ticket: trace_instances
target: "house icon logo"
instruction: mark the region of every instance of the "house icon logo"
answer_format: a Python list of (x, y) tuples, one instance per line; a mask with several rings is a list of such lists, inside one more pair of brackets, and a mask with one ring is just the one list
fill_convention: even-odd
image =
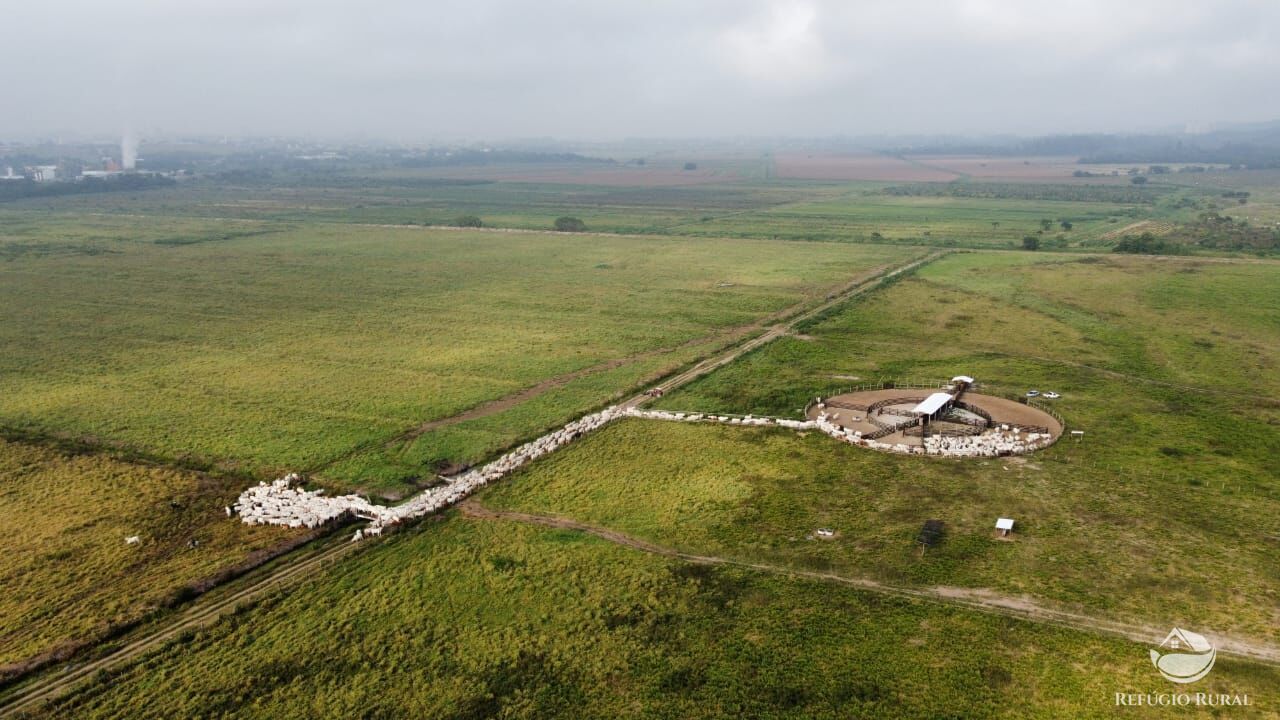
[(1195, 682), (1205, 677), (1211, 671), (1216, 659), (1216, 648), (1202, 635), (1175, 627), (1170, 632), (1157, 649), (1150, 650), (1150, 656), (1153, 664), (1164, 678), (1174, 683), (1185, 684)]

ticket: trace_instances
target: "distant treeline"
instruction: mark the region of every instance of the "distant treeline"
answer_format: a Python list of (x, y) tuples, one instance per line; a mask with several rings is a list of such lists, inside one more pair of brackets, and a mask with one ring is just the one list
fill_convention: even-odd
[(1175, 191), (1172, 187), (1149, 186), (1080, 184), (1076, 185), (1063, 184), (963, 183), (918, 183), (887, 187), (882, 192), (889, 196), (949, 197), (1094, 202), (1106, 202), (1128, 204), (1154, 204), (1160, 196)]
[(175, 186), (176, 180), (163, 176), (126, 174), (109, 178), (88, 178), (71, 182), (56, 182), (40, 183), (29, 180), (0, 182), (0, 202), (29, 198), (52, 197), (92, 193), (135, 191)]
[(435, 167), (507, 164), (579, 163), (596, 164), (616, 164), (616, 160), (590, 157), (570, 152), (544, 152), (509, 150), (490, 150), (457, 149), (434, 151), (422, 155), (404, 158), (399, 161), (400, 167)]
[(1214, 148), (1203, 148), (1178, 141), (1144, 147), (1123, 148), (1083, 155), (1078, 162), (1085, 164), (1139, 164), (1165, 162), (1224, 164), (1239, 169), (1280, 169), (1280, 149), (1246, 144), (1235, 144)]
[(1249, 169), (1280, 168), (1280, 122), (1232, 128), (1199, 134), (1151, 134), (1137, 135), (1087, 134), (1056, 135), (1025, 139), (1003, 138), (986, 142), (965, 140), (931, 142), (926, 145), (894, 149), (898, 154), (974, 154), (998, 156), (1078, 156), (1082, 163), (1146, 164), (1155, 163), (1185, 163), (1224, 164)]

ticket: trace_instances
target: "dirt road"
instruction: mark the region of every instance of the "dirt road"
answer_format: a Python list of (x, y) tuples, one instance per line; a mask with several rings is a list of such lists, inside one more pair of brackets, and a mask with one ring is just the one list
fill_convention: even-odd
[(22, 684), (0, 696), (0, 717), (15, 717), (45, 701), (57, 697), (99, 671), (113, 668), (161, 646), (185, 632), (206, 626), (235, 611), (238, 606), (257, 600), (268, 593), (311, 577), (313, 573), (337, 562), (357, 547), (343, 538), (334, 538), (319, 551), (260, 575), (251, 575), (246, 586), (216, 597), (207, 596), (207, 601), (196, 601), (185, 610), (155, 629), (130, 640), (120, 648), (81, 664), (63, 665), (37, 676), (34, 681)]
[[(1121, 622), (1045, 607), (1026, 597), (1005, 596), (987, 590), (941, 586), (907, 587), (889, 585), (873, 580), (721, 557), (692, 554), (665, 547), (613, 530), (559, 517), (490, 509), (471, 499), (458, 506), (465, 516), (473, 519), (517, 522), (583, 532), (623, 546), (692, 563), (735, 567), (778, 575), (835, 583), (881, 594), (962, 607), (981, 612), (1090, 632), (1122, 637), (1135, 642), (1151, 644), (1159, 643), (1169, 628)], [(1234, 638), (1213, 634), (1219, 652), (1273, 665), (1280, 665), (1280, 648), (1249, 639)]]
[[(237, 605), (255, 600), (275, 589), (304, 579), (308, 574), (338, 560), (355, 547), (334, 537), (325, 549), (314, 555), (282, 562), (273, 568), (235, 582), (249, 584), (228, 594), (211, 593), (196, 600), (187, 609), (155, 627), (133, 636), (125, 646), (80, 665), (62, 665), (38, 675), (32, 680), (0, 695), (0, 717), (9, 717), (68, 691), (100, 670), (107, 670), (132, 660), (189, 630), (206, 625), (235, 610)], [(766, 319), (778, 321), (762, 333), (744, 343), (735, 345), (673, 377), (660, 381), (661, 386), (668, 389), (680, 386), (733, 361), (743, 354), (791, 332), (796, 325), (848, 299), (877, 287), (881, 281), (903, 274), (945, 255), (949, 251), (938, 251), (912, 260), (896, 267), (854, 279), (817, 305), (806, 310), (793, 306)], [(651, 399), (642, 393), (623, 402), (624, 407), (636, 407)]]

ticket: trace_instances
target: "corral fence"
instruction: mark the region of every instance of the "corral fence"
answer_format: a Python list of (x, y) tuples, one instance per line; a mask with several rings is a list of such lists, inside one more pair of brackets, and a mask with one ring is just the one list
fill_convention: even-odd
[(919, 426), (919, 418), (912, 418), (892, 424), (885, 424), (872, 420), (873, 424), (877, 425), (879, 429), (863, 436), (866, 440), (877, 440), (902, 430), (904, 431), (914, 426)]
[[(1040, 448), (1046, 448), (1054, 444), (1063, 436), (1068, 435), (1068, 424), (1062, 416), (1053, 409), (1044, 403), (1035, 401), (1029, 398), (1022, 398), (1025, 403), (1029, 406), (1042, 411), (1049, 415), (1059, 422), (1062, 429), (1061, 433), (1057, 437), (1053, 437), (1050, 442)], [(1046, 427), (1043, 432), (1048, 432)]]
[(966, 424), (955, 427), (940, 429), (934, 424), (929, 425), (909, 427), (902, 431), (905, 436), (926, 438), (936, 436), (949, 437), (972, 436), (981, 434), (986, 426)]
[[(833, 397), (850, 393), (877, 390), (900, 389), (926, 389), (937, 390), (950, 386), (950, 380), (934, 380), (913, 378), (904, 380), (900, 379), (882, 378), (879, 380), (846, 387), (831, 391), (821, 396), (822, 398)], [(843, 403), (833, 404), (828, 402), (827, 404), (844, 409), (859, 410), (864, 410), (866, 407)], [(811, 398), (804, 407), (804, 416), (808, 417), (809, 411), (817, 401)]]
[[(994, 421), (990, 414), (980, 407), (963, 401), (955, 401), (954, 407), (961, 410), (966, 411), (977, 416), (989, 424), (993, 423)], [(969, 422), (969, 418), (957, 418), (952, 421)]]
[[(913, 378), (905, 379), (882, 378), (875, 381), (841, 388), (821, 397), (834, 397), (850, 393), (878, 390), (901, 389), (926, 389), (939, 390), (951, 386), (950, 379), (933, 380)], [(875, 435), (886, 436), (901, 428), (872, 419), (870, 413), (882, 406), (907, 401), (913, 398), (894, 398), (864, 406), (843, 401), (825, 402), (830, 407), (868, 412), (867, 418), (880, 429), (865, 437), (876, 439)], [(1022, 403), (1042, 411), (1054, 418), (1062, 426), (1062, 432), (1041, 448), (1049, 447), (1061, 437), (1068, 434), (1068, 423), (1059, 413), (1047, 404), (1019, 395), (1000, 394), (987, 392), (995, 396)], [(963, 401), (957, 401), (953, 406), (977, 415), (990, 423), (995, 423), (989, 414), (979, 407)], [(1048, 433), (1048, 428), (1033, 426), (1019, 426), (1023, 431)], [(804, 417), (808, 417), (811, 409), (818, 400), (810, 399), (804, 407)], [(972, 386), (966, 389), (982, 392), (984, 388)], [(972, 424), (961, 419), (965, 424)]]

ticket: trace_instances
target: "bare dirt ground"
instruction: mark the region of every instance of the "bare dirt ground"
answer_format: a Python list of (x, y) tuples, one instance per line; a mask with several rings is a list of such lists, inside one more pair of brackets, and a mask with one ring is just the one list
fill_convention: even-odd
[[(867, 412), (832, 406), (831, 403), (847, 403), (864, 407), (883, 400), (899, 399), (919, 401), (939, 389), (913, 389), (900, 388), (855, 392), (824, 398), (829, 407), (821, 411), (815, 406), (809, 409), (808, 417), (815, 420), (819, 412), (826, 412), (830, 420), (843, 427), (866, 434), (876, 431), (878, 427), (866, 419)], [(970, 392), (966, 392), (962, 400), (985, 409), (997, 424), (1005, 423), (1014, 425), (1047, 427), (1055, 439), (1060, 436), (1064, 429), (1059, 421), (1041, 410), (1013, 400)], [(880, 441), (894, 444), (921, 445), (923, 440), (919, 437), (913, 437), (897, 432), (885, 437)], [(906, 402), (888, 407), (903, 411), (897, 415), (886, 415), (882, 421), (890, 422), (897, 417), (907, 417), (906, 412), (914, 402)]]
[(670, 187), (743, 181), (743, 176), (714, 167), (686, 170), (668, 166), (632, 166), (572, 164), (547, 164), (534, 166), (518, 165), (502, 165), (450, 168), (433, 168), (427, 175), (441, 178), (487, 180), (510, 182), (605, 186)]
[[(1079, 158), (1062, 156), (1042, 157), (1005, 157), (970, 155), (923, 155), (911, 157), (916, 161), (929, 166), (956, 173), (973, 179), (1026, 181), (1033, 180), (1072, 181), (1075, 170), (1085, 169), (1095, 171), (1092, 167), (1084, 168), (1076, 162)], [(1097, 183), (1101, 178), (1085, 178)]]
[[(519, 522), (582, 532), (637, 550), (699, 564), (730, 566), (786, 576), (836, 583), (876, 593), (964, 607), (983, 612), (1092, 632), (1118, 636), (1137, 642), (1158, 643), (1168, 628), (1095, 617), (1046, 606), (1027, 596), (1007, 596), (982, 588), (962, 588), (945, 586), (906, 587), (889, 585), (873, 580), (805, 570), (729, 558), (690, 554), (642, 540), (617, 531), (559, 517), (490, 509), (471, 499), (458, 506), (466, 517), (478, 520)], [(1280, 648), (1250, 639), (1226, 637), (1214, 634), (1218, 651), (1269, 664), (1280, 664)]]
[(961, 174), (943, 169), (927, 167), (891, 156), (871, 153), (859, 154), (781, 154), (775, 157), (776, 176), (785, 179), (839, 180), (858, 180), (900, 182), (946, 182), (957, 179)]

